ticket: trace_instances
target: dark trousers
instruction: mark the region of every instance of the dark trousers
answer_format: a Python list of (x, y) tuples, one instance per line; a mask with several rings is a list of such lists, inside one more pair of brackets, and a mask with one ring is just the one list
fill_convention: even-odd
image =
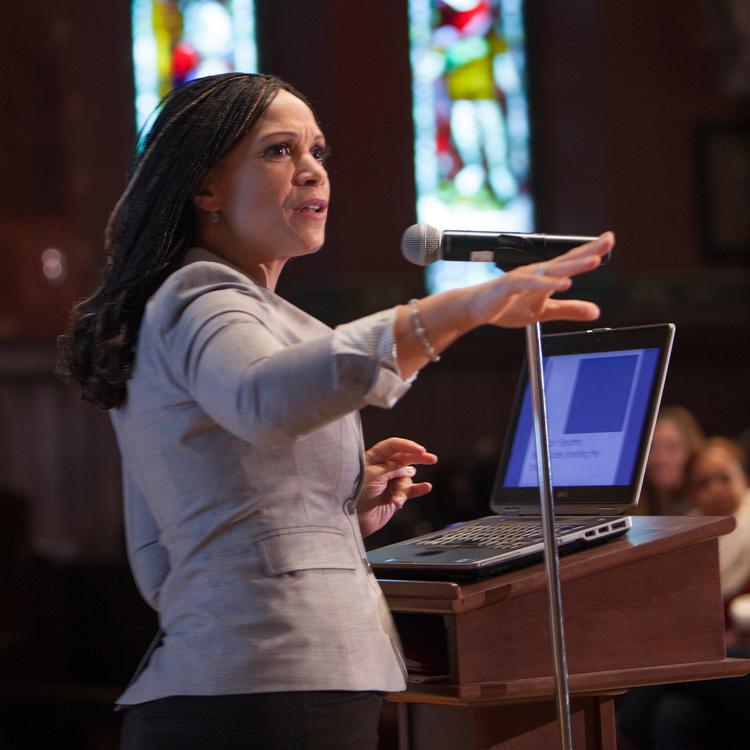
[(376, 750), (378, 742), (378, 725), (382, 702), (382, 694), (373, 692), (329, 691), (310, 691), (216, 696), (175, 696), (129, 707), (124, 716), (121, 740), (121, 750)]

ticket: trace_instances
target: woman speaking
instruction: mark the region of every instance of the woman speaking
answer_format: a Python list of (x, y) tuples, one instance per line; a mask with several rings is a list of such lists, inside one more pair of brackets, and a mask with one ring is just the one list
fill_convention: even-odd
[(122, 457), (127, 545), (131, 567), (142, 596), (158, 613), (162, 636), (118, 702), (125, 710), (122, 744), (127, 749), (375, 748), (382, 693), (405, 689), (405, 673), (389, 611), (367, 563), (362, 537), (382, 527), (406, 501), (430, 491), (429, 484), (413, 480), (416, 465), (434, 463), (438, 458), (408, 438), (389, 438), (364, 451), (358, 410), (367, 404), (391, 408), (411, 385), (417, 372), (460, 336), (482, 324), (514, 327), (545, 320), (593, 320), (599, 311), (591, 302), (552, 300), (552, 294), (569, 289), (573, 275), (595, 269), (614, 242), (611, 233), (546, 263), (522, 267), (488, 283), (429, 296), (331, 329), (278, 296), (274, 290), (285, 263), (322, 247), (330, 198), (326, 139), (303, 95), (273, 76), (232, 73), (200, 79), (169, 94), (133, 163), (129, 181), (108, 222), (101, 286), (74, 310), (71, 328), (61, 343), (63, 360), (88, 401), (110, 411)]

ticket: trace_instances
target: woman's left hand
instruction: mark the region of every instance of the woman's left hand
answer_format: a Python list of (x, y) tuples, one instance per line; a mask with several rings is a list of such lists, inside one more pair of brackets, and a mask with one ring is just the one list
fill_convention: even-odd
[(424, 495), (432, 489), (431, 483), (426, 482), (414, 483), (412, 479), (416, 472), (414, 464), (433, 464), (437, 462), (437, 456), (426, 451), (424, 447), (408, 439), (392, 437), (379, 442), (365, 452), (365, 479), (358, 499), (357, 508), (360, 529), (363, 536), (367, 536), (382, 528), (403, 505), (408, 500)]

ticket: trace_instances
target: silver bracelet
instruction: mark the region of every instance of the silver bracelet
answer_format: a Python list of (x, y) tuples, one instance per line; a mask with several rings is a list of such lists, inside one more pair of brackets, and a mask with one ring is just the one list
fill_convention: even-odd
[(420, 343), (423, 349), (433, 363), (440, 361), (441, 357), (436, 352), (428, 338), (426, 331), (422, 323), (416, 299), (410, 299), (409, 304), (411, 321), (414, 332)]

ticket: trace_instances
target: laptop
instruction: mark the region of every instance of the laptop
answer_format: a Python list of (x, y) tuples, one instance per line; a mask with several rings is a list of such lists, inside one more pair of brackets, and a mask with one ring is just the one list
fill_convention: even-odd
[[(673, 323), (614, 329), (607, 328), (542, 336), (542, 348), (555, 511), (555, 531), (560, 554), (622, 536), (633, 524), (628, 512), (637, 504), (668, 365), (675, 329)], [(544, 555), (533, 422), (527, 368), (524, 364), (490, 500), (491, 515), (370, 551), (367, 556), (378, 578), (476, 580), (538, 561)]]

